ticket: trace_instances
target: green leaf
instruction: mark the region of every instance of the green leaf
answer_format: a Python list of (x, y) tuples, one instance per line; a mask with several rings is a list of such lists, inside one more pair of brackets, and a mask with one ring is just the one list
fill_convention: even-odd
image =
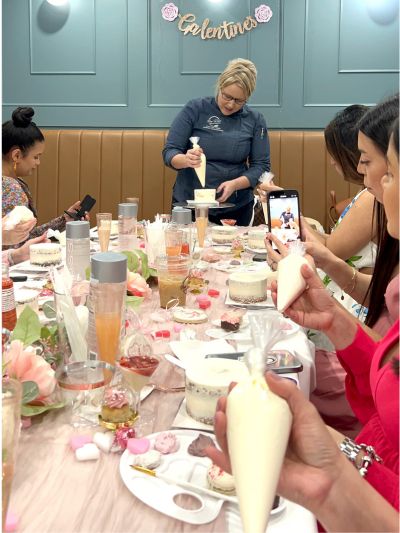
[(85, 276), (86, 280), (90, 281), (91, 272), (91, 268), (90, 266), (85, 269)]
[(57, 343), (56, 342), (56, 338), (58, 330), (58, 329), (57, 325), (46, 325), (41, 328), (41, 332), (40, 335), (42, 340), (48, 340), (53, 344)]
[(149, 277), (157, 277), (158, 275), (157, 270), (152, 268), (149, 268)]
[(120, 253), (124, 254), (127, 258), (127, 267), (130, 272), (137, 272), (138, 269), (140, 264), (138, 256), (135, 252), (124, 251)]
[(350, 265), (349, 266), (355, 267), (354, 262), (355, 262), (361, 259), (362, 256), (352, 256), (346, 260), (346, 263)]
[(25, 381), (23, 382), (22, 383), (22, 402), (23, 404), (28, 403), (32, 401), (36, 398), (37, 398), (39, 394), (39, 390), (38, 386), (35, 382), (31, 381)]
[(148, 258), (146, 253), (139, 249), (135, 249), (134, 252), (135, 253), (140, 257), (141, 263), (141, 274), (144, 279), (147, 280), (149, 276)]
[(327, 275), (325, 275), (322, 281), (325, 287), (331, 282), (331, 278)]
[(44, 315), (45, 313), (46, 318), (54, 318), (56, 317), (56, 313), (55, 302), (51, 300), (44, 302), (42, 307), (43, 311)]
[(126, 306), (132, 307), (133, 308), (137, 308), (140, 306), (144, 299), (143, 297), (133, 296), (127, 296), (126, 299)]
[(61, 408), (65, 406), (65, 402), (60, 402), (52, 404), (36, 406), (32, 405), (27, 405), (25, 404), (21, 405), (21, 415), (24, 416), (29, 417), (41, 414), (49, 410)]
[(34, 342), (40, 339), (40, 335), (41, 327), (38, 315), (32, 309), (30, 306), (26, 306), (17, 321), (16, 325), (12, 334), (12, 340), (20, 340), (26, 346), (30, 345)]

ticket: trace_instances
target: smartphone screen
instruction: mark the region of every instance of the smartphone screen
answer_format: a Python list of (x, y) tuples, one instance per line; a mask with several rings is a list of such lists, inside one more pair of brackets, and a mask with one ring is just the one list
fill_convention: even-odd
[(299, 196), (297, 190), (281, 190), (268, 193), (267, 199), (267, 203), (270, 226), (270, 231), (285, 244), (301, 238), (300, 227), (300, 219)]

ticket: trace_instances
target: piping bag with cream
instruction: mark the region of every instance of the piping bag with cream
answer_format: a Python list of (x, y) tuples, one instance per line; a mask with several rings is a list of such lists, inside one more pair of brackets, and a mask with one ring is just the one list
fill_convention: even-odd
[(292, 414), (286, 401), (270, 391), (264, 377), (265, 361), (264, 350), (257, 348), (250, 348), (244, 357), (251, 374), (238, 383), (228, 395), (226, 412), (227, 418), (227, 435), (232, 471), (234, 478), (244, 533), (264, 533), (267, 525), (275, 496), (280, 473), (286, 450), (292, 422)]
[[(201, 162), (200, 167), (196, 168), (195, 169), (196, 173), (203, 188), (205, 187), (206, 181), (206, 157), (204, 153), (201, 153)], [(188, 139), (192, 142), (194, 150), (200, 149), (200, 147), (198, 143), (200, 139), (199, 137), (190, 137), (190, 139)]]
[(290, 244), (288, 255), (278, 262), (278, 274), (277, 283), (278, 287), (277, 292), (277, 308), (279, 312), (283, 313), (299, 296), (306, 289), (306, 283), (301, 273), (301, 266), (304, 264), (309, 265), (308, 261), (304, 258), (305, 252), (304, 244), (300, 241), (295, 241)]

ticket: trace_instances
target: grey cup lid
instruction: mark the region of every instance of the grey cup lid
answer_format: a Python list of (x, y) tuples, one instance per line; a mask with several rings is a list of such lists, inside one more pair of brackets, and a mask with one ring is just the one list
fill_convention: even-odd
[(191, 210), (182, 208), (176, 209), (178, 208), (174, 208), (172, 211), (172, 222), (177, 223), (175, 224), (187, 225), (192, 223), (192, 215)]
[(73, 239), (89, 238), (90, 226), (88, 221), (72, 221), (66, 223), (66, 238)]
[(133, 217), (137, 218), (138, 205), (133, 203), (119, 203), (118, 206), (118, 212), (119, 216)]
[(114, 283), (125, 282), (127, 278), (127, 259), (125, 255), (113, 252), (101, 252), (93, 255), (91, 259), (91, 278), (104, 283)]

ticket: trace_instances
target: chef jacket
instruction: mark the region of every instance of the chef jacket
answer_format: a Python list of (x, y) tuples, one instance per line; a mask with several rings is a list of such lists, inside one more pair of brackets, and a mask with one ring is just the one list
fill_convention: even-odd
[[(268, 135), (265, 119), (262, 114), (245, 105), (238, 111), (228, 116), (221, 113), (214, 97), (205, 97), (189, 101), (173, 121), (163, 151), (164, 163), (172, 168), (171, 161), (175, 155), (184, 153), (193, 146), (189, 138), (195, 136), (200, 138), (199, 143), (206, 157), (206, 188), (217, 188), (222, 183), (245, 175), (249, 180), (250, 184), (249, 188), (238, 190), (225, 201), (234, 203), (236, 208), (246, 205), (253, 200), (253, 190), (263, 172), (270, 170), (270, 151)], [(194, 189), (202, 188), (195, 169), (191, 168), (179, 169), (173, 191), (173, 202), (184, 202), (189, 199), (194, 199)]]

